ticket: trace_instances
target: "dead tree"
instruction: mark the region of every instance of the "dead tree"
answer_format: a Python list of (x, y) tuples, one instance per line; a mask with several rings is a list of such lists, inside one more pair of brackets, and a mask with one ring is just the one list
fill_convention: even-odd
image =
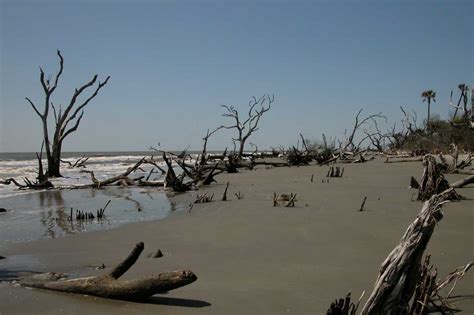
[(73, 163), (69, 161), (61, 159), (61, 162), (69, 165), (70, 168), (86, 168), (85, 162), (86, 163), (89, 159), (90, 157), (83, 156), (79, 158)]
[(358, 130), (364, 125), (368, 122), (372, 120), (373, 121), (378, 118), (382, 118), (386, 120), (386, 117), (380, 113), (368, 115), (369, 116), (360, 118), (363, 108), (361, 108), (356, 115), (353, 128), (350, 134), (347, 136), (344, 147), (343, 146), (342, 151), (348, 151), (357, 152), (362, 144), (368, 137), (367, 135), (361, 139), (357, 145), (355, 142), (355, 137)]
[(442, 218), (441, 208), (444, 203), (452, 199), (456, 193), (453, 189), (449, 189), (439, 194), (435, 195), (425, 202), (421, 211), (417, 217), (410, 225), (399, 243), (392, 251), (385, 260), (382, 265), (373, 290), (361, 312), (362, 315), (381, 314), (408, 314), (410, 307), (410, 302), (414, 295), (419, 280), (421, 276), (420, 272), (422, 257), (436, 225)]
[[(463, 120), (465, 120), (466, 124), (469, 120), (469, 110), (467, 106), (468, 102), (468, 95), (469, 87), (465, 84), (459, 84), (458, 87), (461, 93), (456, 106), (452, 103), (453, 91), (451, 91), (450, 100), (449, 105), (455, 108), (455, 111), (451, 120), (451, 124), (455, 125), (455, 119), (456, 121), (458, 111), (461, 109), (463, 110)], [(461, 108), (461, 101), (463, 106)]]
[(417, 114), (413, 109), (411, 113), (410, 113), (405, 110), (401, 105), (400, 108), (404, 116), (404, 119), (402, 119), (402, 123), (404, 127), (405, 128), (411, 133), (417, 132), (420, 129), (417, 124)]
[[(92, 99), (96, 97), (98, 93), (107, 83), (110, 77), (109, 75), (104, 82), (99, 82), (92, 94), (79, 104), (78, 99), (88, 88), (94, 86), (99, 75), (95, 75), (91, 80), (75, 90), (67, 106), (63, 109), (60, 104), (58, 110), (51, 100), (53, 93), (56, 89), (61, 75), (63, 71), (63, 65), (64, 61), (59, 49), (57, 53), (59, 60), (59, 69), (55, 76), (53, 81), (45, 78), (45, 74), (42, 68), (40, 68), (40, 80), (45, 96), (43, 113), (39, 111), (37, 106), (27, 96), (26, 99), (31, 106), (42, 121), (43, 129), (43, 137), (48, 163), (48, 168), (46, 173), (48, 177), (61, 177), (60, 169), (62, 145), (65, 138), (78, 129), (80, 123), (84, 113), (84, 108)], [(48, 121), (50, 107), (53, 111), (54, 117), (54, 134), (52, 140), (50, 139)]]
[[(366, 136), (370, 141), (371, 145), (379, 152), (384, 152), (387, 146), (386, 144), (387, 138), (390, 136), (387, 134), (385, 134), (380, 131), (377, 120), (373, 117), (371, 120), (373, 124), (374, 125), (369, 128), (371, 129), (364, 129), (364, 132)], [(395, 126), (394, 124), (394, 128), (395, 130)]]
[(393, 127), (387, 131), (385, 135), (385, 139), (388, 141), (388, 145), (389, 149), (393, 150), (397, 150), (403, 148), (407, 141), (410, 133), (410, 130), (406, 128), (403, 124), (401, 130), (397, 130), (397, 126), (395, 122), (393, 126)]
[(165, 182), (165, 187), (169, 187), (170, 188), (175, 192), (185, 192), (190, 190), (192, 185), (192, 182), (186, 182), (185, 184), (184, 180), (186, 175), (187, 174), (183, 173), (178, 176), (175, 173), (173, 168), (172, 163), (168, 158), (165, 152), (163, 152), (163, 158), (168, 168), (166, 175)]
[[(214, 163), (214, 165), (207, 164), (209, 160), (209, 156), (207, 153), (207, 144), (210, 137), (221, 128), (217, 128), (211, 132), (210, 132), (208, 128), (206, 135), (203, 139), (203, 148), (201, 154), (197, 158), (194, 165), (190, 165), (186, 164), (184, 160), (177, 157), (176, 162), (182, 169), (185, 174), (192, 179), (195, 185), (199, 186), (203, 185), (207, 185), (217, 181), (213, 178), (217, 175), (223, 172), (224, 170), (218, 169), (219, 165), (219, 161)], [(226, 154), (226, 150), (221, 158), (221, 162), (225, 158)]]
[(159, 293), (163, 293), (189, 284), (197, 280), (196, 274), (188, 270), (176, 271), (151, 276), (139, 279), (121, 281), (117, 280), (130, 269), (129, 268), (135, 264), (144, 248), (143, 242), (139, 242), (134, 248), (128, 257), (114, 268), (107, 274), (101, 276), (80, 278), (65, 280), (60, 280), (64, 275), (50, 272), (32, 276), (21, 280), (20, 283), (22, 286), (63, 292), (90, 295), (106, 298), (133, 301), (143, 301), (152, 296)]
[(224, 128), (225, 129), (237, 129), (237, 137), (232, 140), (239, 143), (239, 147), (237, 152), (237, 156), (239, 160), (242, 158), (246, 142), (253, 133), (258, 130), (258, 125), (262, 116), (271, 109), (271, 106), (274, 100), (274, 95), (264, 95), (259, 98), (253, 97), (249, 103), (249, 108), (247, 118), (241, 118), (238, 111), (236, 110), (234, 106), (225, 105), (221, 105), (226, 111), (221, 115), (224, 117), (228, 117), (232, 120), (234, 120), (234, 124), (228, 125), (221, 125), (218, 129)]
[(309, 153), (305, 150), (301, 150), (297, 147), (293, 146), (287, 150), (287, 154), (286, 156), (288, 165), (291, 166), (296, 166), (307, 165), (312, 161), (312, 157), (306, 153)]
[(423, 173), (418, 192), (417, 199), (423, 201), (429, 200), (432, 196), (440, 193), (444, 191), (450, 187), (448, 181), (443, 177), (441, 165), (437, 163), (435, 157), (429, 154), (423, 158), (423, 164), (424, 168)]

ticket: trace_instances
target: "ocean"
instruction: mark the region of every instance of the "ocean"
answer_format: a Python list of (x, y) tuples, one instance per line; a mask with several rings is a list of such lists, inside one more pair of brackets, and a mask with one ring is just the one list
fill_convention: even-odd
[[(101, 189), (56, 189), (44, 191), (22, 190), (12, 184), (8, 185), (0, 185), (0, 208), (5, 208), (8, 212), (0, 214), (0, 249), (12, 243), (59, 237), (80, 232), (111, 228), (128, 223), (142, 221), (161, 219), (167, 216), (170, 212), (182, 209), (170, 202), (162, 188), (154, 187), (108, 187)], [(87, 170), (94, 171), (96, 178), (100, 180), (120, 174), (145, 156), (149, 157), (155, 153), (154, 159), (160, 167), (166, 168), (160, 154), (149, 151), (145, 152), (65, 152), (62, 156), (63, 160), (73, 163), (83, 156), (90, 157), (85, 164)], [(20, 183), (24, 177), (34, 180), (37, 174), (38, 164), (35, 153), (0, 153), (0, 179), (14, 178)], [(90, 173), (80, 172), (85, 168), (73, 168), (64, 162), (61, 167), (62, 178), (50, 179), (56, 187), (91, 184)], [(108, 200), (112, 200), (105, 212), (105, 218), (100, 220), (75, 221), (76, 210), (91, 212), (95, 214), (97, 210), (104, 207)], [(152, 166), (144, 165), (131, 176), (136, 177), (149, 174)], [(161, 172), (153, 172), (149, 180), (160, 180), (164, 178)], [(192, 157), (196, 156), (197, 152), (190, 152)], [(72, 207), (73, 219), (69, 219)], [(46, 169), (46, 160), (43, 158), (43, 164)]]

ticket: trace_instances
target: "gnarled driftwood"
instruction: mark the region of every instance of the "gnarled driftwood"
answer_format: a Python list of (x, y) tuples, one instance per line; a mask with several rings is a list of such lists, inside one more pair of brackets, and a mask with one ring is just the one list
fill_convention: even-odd
[(430, 200), (425, 202), (421, 211), (417, 217), (410, 225), (399, 243), (392, 251), (382, 264), (374, 289), (362, 310), (361, 315), (382, 314), (408, 314), (410, 307), (410, 302), (415, 292), (416, 286), (421, 275), (420, 273), (422, 257), (437, 223), (442, 219), (441, 206), (446, 202), (453, 199), (453, 195), (457, 195), (453, 188), (451, 188), (439, 194), (432, 196)]
[(66, 280), (60, 280), (62, 274), (52, 273), (46, 273), (37, 275), (20, 280), (21, 286), (71, 293), (92, 295), (105, 298), (135, 301), (142, 301), (150, 297), (155, 294), (169, 291), (189, 284), (197, 280), (196, 275), (192, 272), (187, 270), (168, 272), (139, 279), (123, 281), (118, 280), (137, 260), (144, 248), (143, 242), (139, 242), (134, 248), (128, 257), (107, 274), (96, 277), (89, 277)]

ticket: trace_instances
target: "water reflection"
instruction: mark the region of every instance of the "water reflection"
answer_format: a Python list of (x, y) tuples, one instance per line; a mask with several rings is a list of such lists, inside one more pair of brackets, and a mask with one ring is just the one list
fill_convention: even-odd
[(44, 236), (48, 236), (52, 238), (56, 237), (55, 228), (58, 227), (62, 233), (67, 234), (71, 234), (74, 230), (74, 226), (70, 224), (68, 220), (68, 216), (66, 213), (64, 200), (62, 195), (62, 191), (55, 190), (53, 191), (47, 191), (41, 192), (37, 194), (40, 208), (46, 210), (40, 212), (40, 220), (45, 228)]
[(124, 195), (124, 199), (133, 202), (135, 206), (135, 210), (139, 211), (139, 212), (143, 210), (143, 208), (142, 204), (135, 199), (131, 197), (132, 195), (131, 193), (129, 194), (125, 196)]
[[(117, 226), (131, 222), (160, 219), (166, 217), (170, 212), (180, 208), (175, 204), (171, 204), (164, 192), (154, 189), (109, 187), (105, 189), (57, 190), (52, 190), (5, 198), (1, 198), (2, 206), (11, 210), (0, 218), (0, 237), (5, 245), (14, 242), (19, 242), (45, 238), (55, 238), (66, 235), (80, 232), (104, 229)], [(104, 208), (108, 200), (112, 200), (105, 212), (104, 220), (76, 220), (76, 209), (86, 212), (92, 212), (95, 216), (97, 209)], [(68, 219), (71, 215), (71, 208), (73, 208), (73, 219)]]

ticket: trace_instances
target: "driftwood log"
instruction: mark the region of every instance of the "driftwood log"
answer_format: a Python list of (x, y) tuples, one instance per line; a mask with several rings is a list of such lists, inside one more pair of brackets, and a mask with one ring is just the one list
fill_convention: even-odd
[(469, 184), (473, 184), (474, 182), (474, 175), (470, 175), (470, 176), (464, 178), (451, 184), (451, 187), (454, 188), (461, 188)]
[(196, 276), (193, 272), (186, 270), (170, 272), (151, 276), (141, 279), (122, 281), (118, 280), (137, 260), (144, 248), (143, 242), (139, 242), (134, 248), (128, 257), (107, 274), (101, 276), (80, 278), (65, 280), (60, 280), (63, 275), (55, 273), (46, 273), (37, 275), (23, 279), (19, 282), (22, 286), (63, 292), (97, 296), (105, 298), (135, 301), (142, 301), (156, 294), (166, 292), (189, 284), (197, 280)]
[(406, 157), (387, 157), (384, 163), (395, 163), (412, 162), (420, 162), (424, 159), (422, 157), (418, 157), (414, 158), (410, 157), (404, 158)]
[(432, 196), (430, 200), (425, 202), (421, 211), (415, 220), (410, 225), (399, 243), (392, 251), (382, 264), (374, 289), (362, 310), (361, 315), (378, 314), (407, 314), (410, 308), (410, 304), (421, 276), (420, 271), (422, 266), (421, 262), (423, 254), (427, 246), (436, 225), (442, 218), (441, 208), (444, 203), (453, 198), (456, 192), (451, 188), (439, 194)]

